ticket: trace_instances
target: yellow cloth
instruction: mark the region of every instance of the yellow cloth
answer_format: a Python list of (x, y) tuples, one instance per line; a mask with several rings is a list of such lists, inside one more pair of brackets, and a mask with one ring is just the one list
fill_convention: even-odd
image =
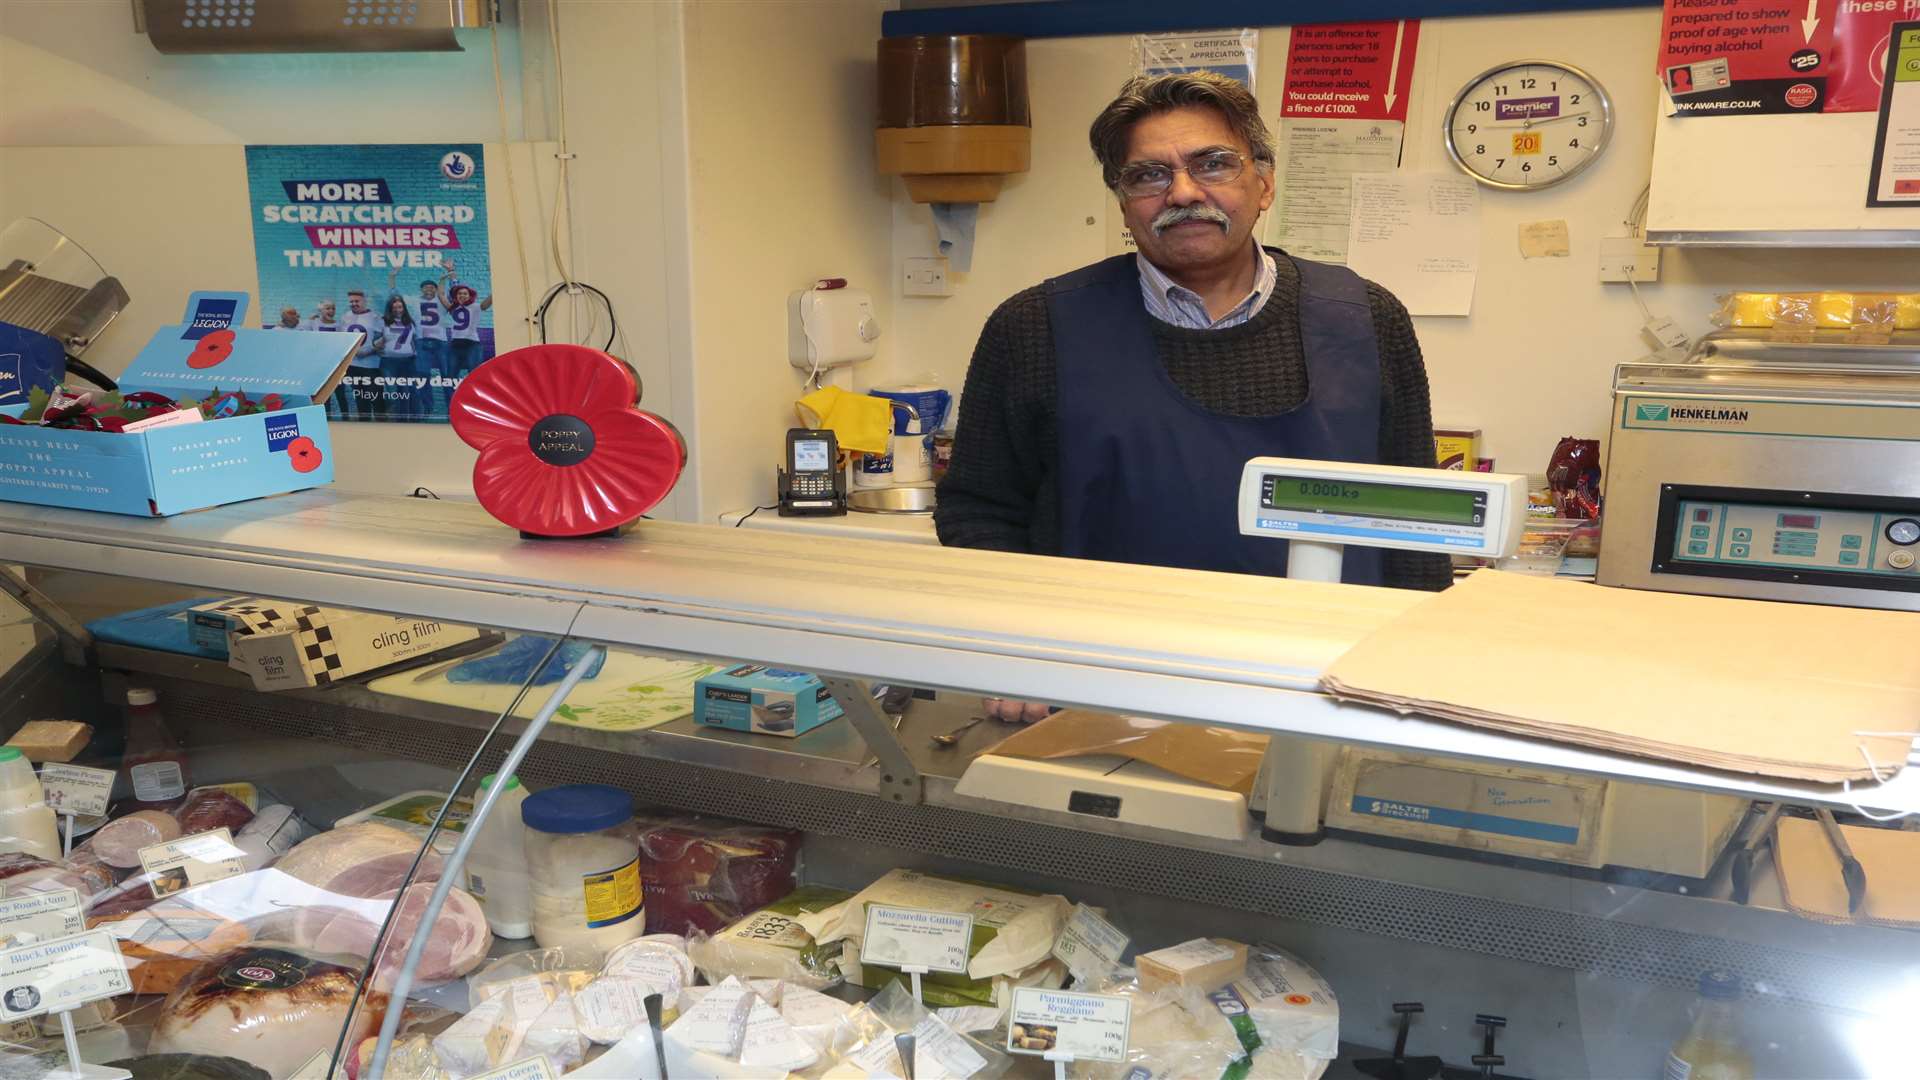
[(835, 386), (826, 386), (804, 396), (796, 402), (796, 410), (803, 424), (809, 428), (832, 430), (841, 449), (885, 455), (890, 448), (891, 422), (891, 405), (888, 398), (852, 393)]

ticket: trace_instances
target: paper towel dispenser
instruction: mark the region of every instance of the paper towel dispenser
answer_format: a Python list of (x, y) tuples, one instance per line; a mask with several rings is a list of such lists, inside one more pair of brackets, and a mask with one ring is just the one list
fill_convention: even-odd
[(880, 173), (903, 176), (910, 198), (920, 203), (977, 203), (995, 200), (1005, 175), (1029, 169), (1031, 125), (1023, 39), (1009, 36), (959, 34), (882, 38), (878, 44), (879, 119), (876, 134), (876, 156)]
[(455, 29), (487, 26), (494, 6), (489, 0), (133, 0), (135, 31), (146, 34), (156, 50), (166, 54), (346, 52), (460, 51)]

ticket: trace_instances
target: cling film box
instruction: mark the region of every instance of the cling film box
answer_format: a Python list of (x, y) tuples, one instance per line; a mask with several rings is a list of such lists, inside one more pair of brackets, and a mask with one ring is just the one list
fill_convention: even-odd
[(816, 675), (752, 664), (741, 665), (698, 679), (695, 689), (695, 721), (700, 725), (785, 737), (794, 737), (842, 716), (842, 708)]
[(163, 516), (328, 484), (333, 480), (333, 452), (323, 402), (338, 382), (359, 339), (357, 335), (246, 329), (244, 319), (249, 297), (246, 293), (198, 292), (191, 296), (183, 323), (159, 328), (119, 379), (122, 392), (152, 391), (176, 400), (208, 401), (230, 391), (244, 391), (250, 400), (278, 394), (285, 406), (277, 411), (202, 420), (129, 433), (0, 424), (0, 500), (144, 516)]
[(229, 666), (250, 675), (258, 689), (265, 691), (323, 686), (407, 661), (412, 661), (480, 637), (481, 632), (474, 627), (437, 621), (339, 609), (261, 598), (245, 597), (203, 605), (188, 611), (190, 635), (196, 644), (227, 651)]

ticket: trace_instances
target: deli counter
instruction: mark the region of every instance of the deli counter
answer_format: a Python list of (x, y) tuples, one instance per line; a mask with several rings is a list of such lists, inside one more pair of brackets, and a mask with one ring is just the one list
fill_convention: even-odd
[[(0, 505), (5, 732), (24, 755), (0, 754), (0, 812), (14, 822), (0, 857), (1, 1076), (65, 1075), (76, 1054), (91, 1075), (283, 1077), (661, 1076), (1654, 1076), (1909, 1076), (1906, 1021), (1920, 1001), (1920, 936), (1890, 907), (1853, 911), (1836, 861), (1837, 916), (1787, 859), (1830, 858), (1824, 812), (1837, 812), (1864, 863), (1920, 799), (1907, 775), (1871, 791), (1691, 768), (1340, 703), (1317, 689), (1331, 661), (1423, 597), (1389, 590), (645, 522), (618, 540), (523, 541), (468, 504), (314, 491), (153, 521)], [(1324, 839), (1276, 845), (1248, 815), (1246, 777), (1196, 788), (1193, 772), (1258, 758), (1268, 737), (1331, 742)], [(1022, 1015), (1020, 987), (1088, 989), (1132, 1002), (1113, 1057), (1057, 1053), (1052, 1028)], [(871, 947), (873, 911), (948, 907), (973, 935), (958, 970), (885, 963)], [(1438, 826), (1367, 784), (1424, 792), (1465, 775), (1496, 785), (1519, 827)], [(983, 695), (1060, 706), (1045, 726), (1129, 733), (1102, 746), (1016, 759), (1009, 748), (1038, 734), (978, 718)], [(1134, 755), (1142, 741), (1191, 739), (1207, 751), (1197, 767)], [(1565, 796), (1582, 800), (1573, 826), (1527, 813)], [(1608, 691), (1565, 672), (1531, 672), (1567, 692)], [(37, 942), (78, 943), (64, 960), (35, 954)], [(1873, 897), (1898, 890), (1878, 861)]]

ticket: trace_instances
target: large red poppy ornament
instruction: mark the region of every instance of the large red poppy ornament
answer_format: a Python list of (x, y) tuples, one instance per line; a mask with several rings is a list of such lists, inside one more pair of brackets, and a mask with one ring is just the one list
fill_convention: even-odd
[(499, 520), (531, 537), (579, 537), (609, 533), (639, 518), (671, 492), (686, 462), (685, 442), (669, 421), (635, 407), (639, 394), (638, 378), (625, 363), (605, 353), (575, 344), (545, 344), (518, 349), (489, 359), (462, 380), (450, 403), (450, 420), (458, 436), (480, 452), (472, 480), (478, 500)]

